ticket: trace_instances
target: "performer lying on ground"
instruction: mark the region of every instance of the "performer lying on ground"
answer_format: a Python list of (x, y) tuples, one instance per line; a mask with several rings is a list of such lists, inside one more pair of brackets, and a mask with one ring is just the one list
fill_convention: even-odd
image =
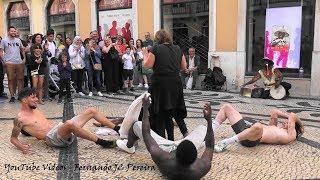
[(115, 125), (102, 114), (93, 108), (88, 108), (82, 113), (63, 123), (61, 122), (57, 125), (54, 126), (53, 123), (46, 119), (44, 115), (41, 111), (37, 109), (38, 99), (36, 96), (36, 90), (29, 88), (24, 88), (19, 95), (19, 99), (21, 102), (21, 108), (17, 116), (14, 121), (14, 125), (10, 141), (20, 150), (25, 154), (29, 152), (29, 145), (26, 144), (19, 141), (18, 137), (22, 129), (32, 136), (40, 140), (44, 140), (48, 146), (65, 147), (71, 144), (76, 137), (80, 137), (94, 142), (102, 147), (107, 148), (113, 146), (114, 142), (104, 140), (99, 138), (95, 135), (87, 131), (82, 128), (90, 119), (94, 119), (103, 125), (113, 129), (118, 132), (120, 127)]
[[(240, 144), (246, 147), (252, 147), (256, 146), (260, 143), (275, 144), (288, 144), (294, 141), (299, 136), (304, 133), (304, 127), (301, 121), (297, 115), (293, 113), (288, 114), (279, 110), (272, 110), (268, 126), (260, 123), (255, 123), (251, 125), (247, 122), (237, 110), (229, 104), (224, 104), (221, 108), (216, 117), (213, 123), (213, 128), (214, 132), (227, 118), (230, 123), (232, 128), (237, 135), (227, 139), (225, 139), (217, 143), (215, 147), (215, 152), (221, 152), (226, 149), (227, 146), (236, 142), (240, 142)], [(278, 124), (278, 117), (286, 118), (283, 122)]]
[[(148, 116), (149, 99), (146, 95), (143, 99), (143, 117), (142, 122), (135, 122), (129, 131), (128, 140), (118, 140), (117, 143), (118, 147), (129, 153), (134, 153), (135, 151), (134, 143), (139, 139), (143, 139), (149, 152), (153, 160), (157, 165), (162, 173), (170, 179), (199, 179), (207, 174), (210, 170), (213, 153), (214, 143), (214, 137), (212, 128), (211, 111), (210, 104), (206, 104), (203, 111), (204, 116), (207, 121), (207, 127), (200, 125), (184, 139), (180, 141), (172, 141), (165, 139), (154, 132), (150, 130), (150, 124)], [(201, 158), (197, 158), (197, 151), (203, 143), (205, 138), (205, 142), (206, 148)]]

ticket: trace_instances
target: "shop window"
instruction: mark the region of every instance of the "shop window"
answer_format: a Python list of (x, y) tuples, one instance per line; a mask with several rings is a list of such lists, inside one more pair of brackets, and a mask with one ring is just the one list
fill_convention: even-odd
[(14, 26), (20, 33), (20, 38), (24, 39), (26, 36), (26, 35), (30, 33), (30, 27), (29, 14), (29, 10), (25, 2), (23, 1), (19, 1), (17, 2), (12, 2), (9, 4), (8, 11), (7, 10), (8, 27), (10, 26)]
[(57, 34), (61, 34), (64, 36), (63, 38), (69, 37), (72, 38), (76, 35), (75, 28), (76, 30), (75, 23), (75, 6), (72, 0), (50, 0), (47, 8), (48, 20), (48, 28), (52, 28), (55, 32)]
[(200, 74), (201, 73), (206, 71), (208, 58), (209, 40), (208, 34), (209, 32), (209, 0), (161, 0), (161, 21), (162, 27), (171, 33), (173, 37), (174, 44), (178, 44), (186, 55), (189, 47), (195, 47), (197, 56), (200, 56), (201, 62)]
[[(300, 54), (297, 55), (300, 60), (297, 64), (297, 67), (287, 68), (279, 67), (285, 76), (292, 77), (299, 77), (299, 70), (303, 69), (303, 77), (310, 78), (314, 35), (315, 7), (315, 0), (247, 0), (247, 33), (246, 46), (247, 56), (246, 71), (246, 75), (253, 75), (262, 67), (262, 63), (261, 59), (265, 56), (265, 41), (272, 38), (266, 38), (266, 18), (267, 8), (271, 13), (270, 9), (274, 8), (293, 7), (302, 7), (301, 30), (297, 29), (301, 37), (300, 39), (288, 38), (288, 40), (292, 43), (296, 42), (294, 41), (300, 42)], [(295, 30), (288, 29), (286, 26), (280, 27), (285, 31), (292, 32)], [(273, 32), (268, 32), (271, 36), (279, 33)], [(274, 60), (282, 55), (275, 54)], [(289, 43), (288, 42), (289, 46), (295, 47), (296, 46)], [(283, 18), (280, 14), (277, 18)], [(273, 61), (277, 62), (278, 60)]]

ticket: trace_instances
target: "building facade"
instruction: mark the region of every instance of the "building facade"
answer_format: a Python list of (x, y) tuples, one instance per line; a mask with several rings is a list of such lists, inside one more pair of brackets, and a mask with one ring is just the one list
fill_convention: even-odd
[[(205, 67), (212, 67), (218, 64), (223, 70), (227, 78), (227, 86), (229, 90), (238, 91), (241, 85), (250, 79), (261, 66), (261, 60), (264, 56), (266, 13), (268, 9), (287, 7), (301, 7), (302, 11), (301, 23), (300, 54), (300, 64), (295, 68), (281, 69), (285, 76), (285, 80), (293, 84), (292, 94), (320, 97), (320, 88), (317, 84), (320, 78), (319, 70), (320, 66), (320, 0), (314, 0), (0, 0), (0, 36), (5, 36), (7, 27), (12, 24), (18, 27), (22, 36), (31, 33), (45, 33), (49, 26), (65, 37), (72, 37), (77, 34), (87, 38), (91, 30), (99, 30), (102, 36), (107, 33), (116, 33), (137, 39), (138, 38), (144, 39), (145, 32), (153, 33), (162, 28), (171, 32), (175, 43), (179, 45), (186, 53), (189, 46), (196, 47), (197, 53), (201, 58)], [(301, 76), (301, 68), (303, 68), (303, 72)]]

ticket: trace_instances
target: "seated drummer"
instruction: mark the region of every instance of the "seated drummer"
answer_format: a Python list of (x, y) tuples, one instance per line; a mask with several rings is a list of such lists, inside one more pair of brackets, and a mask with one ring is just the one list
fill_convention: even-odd
[(273, 86), (278, 89), (279, 85), (282, 85), (286, 91), (286, 96), (287, 98), (290, 94), (289, 91), (291, 88), (291, 84), (286, 82), (283, 82), (283, 76), (282, 74), (277, 68), (273, 67), (274, 63), (273, 61), (267, 58), (264, 58), (263, 61), (264, 66), (263, 69), (259, 70), (251, 80), (244, 84), (243, 83), (243, 87), (247, 85), (252, 84), (259, 80), (260, 79), (262, 79), (265, 86), (266, 87), (264, 93), (263, 91), (262, 98), (265, 99), (270, 98), (270, 88)]
[(38, 100), (35, 89), (27, 87), (20, 92), (18, 98), (21, 102), (21, 108), (18, 114), (13, 123), (14, 124), (10, 141), (14, 145), (25, 154), (29, 153), (30, 151), (29, 145), (20, 141), (18, 138), (19, 135), (22, 130), (39, 140), (44, 140), (48, 146), (65, 147), (71, 144), (76, 137), (80, 137), (96, 143), (97, 144), (105, 148), (115, 146), (115, 142), (111, 141), (107, 141), (99, 138), (94, 134), (82, 128), (90, 119), (94, 119), (101, 124), (113, 129), (118, 132), (120, 127), (116, 125), (95, 109), (90, 107), (78, 115), (67, 121), (63, 123), (61, 121), (59, 124), (55, 125), (45, 117), (41, 110), (37, 109)]

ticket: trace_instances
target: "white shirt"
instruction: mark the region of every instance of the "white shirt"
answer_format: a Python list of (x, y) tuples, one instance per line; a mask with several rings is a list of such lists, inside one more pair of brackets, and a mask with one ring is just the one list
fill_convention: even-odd
[(131, 55), (126, 54), (125, 53), (122, 57), (124, 64), (123, 70), (124, 69), (130, 70), (133, 69), (133, 59)]
[(71, 67), (72, 65), (72, 69), (83, 69), (85, 66), (84, 58), (85, 56), (85, 50), (83, 46), (80, 47), (80, 50), (76, 50), (74, 45), (70, 45), (68, 52), (69, 52)]
[(189, 57), (189, 65), (188, 69), (190, 69), (195, 67), (194, 61), (194, 57), (192, 58)]
[(56, 53), (56, 46), (54, 42), (49, 42), (48, 40), (48, 49), (52, 55), (52, 56), (47, 59), (49, 60), (53, 57), (55, 57)]

